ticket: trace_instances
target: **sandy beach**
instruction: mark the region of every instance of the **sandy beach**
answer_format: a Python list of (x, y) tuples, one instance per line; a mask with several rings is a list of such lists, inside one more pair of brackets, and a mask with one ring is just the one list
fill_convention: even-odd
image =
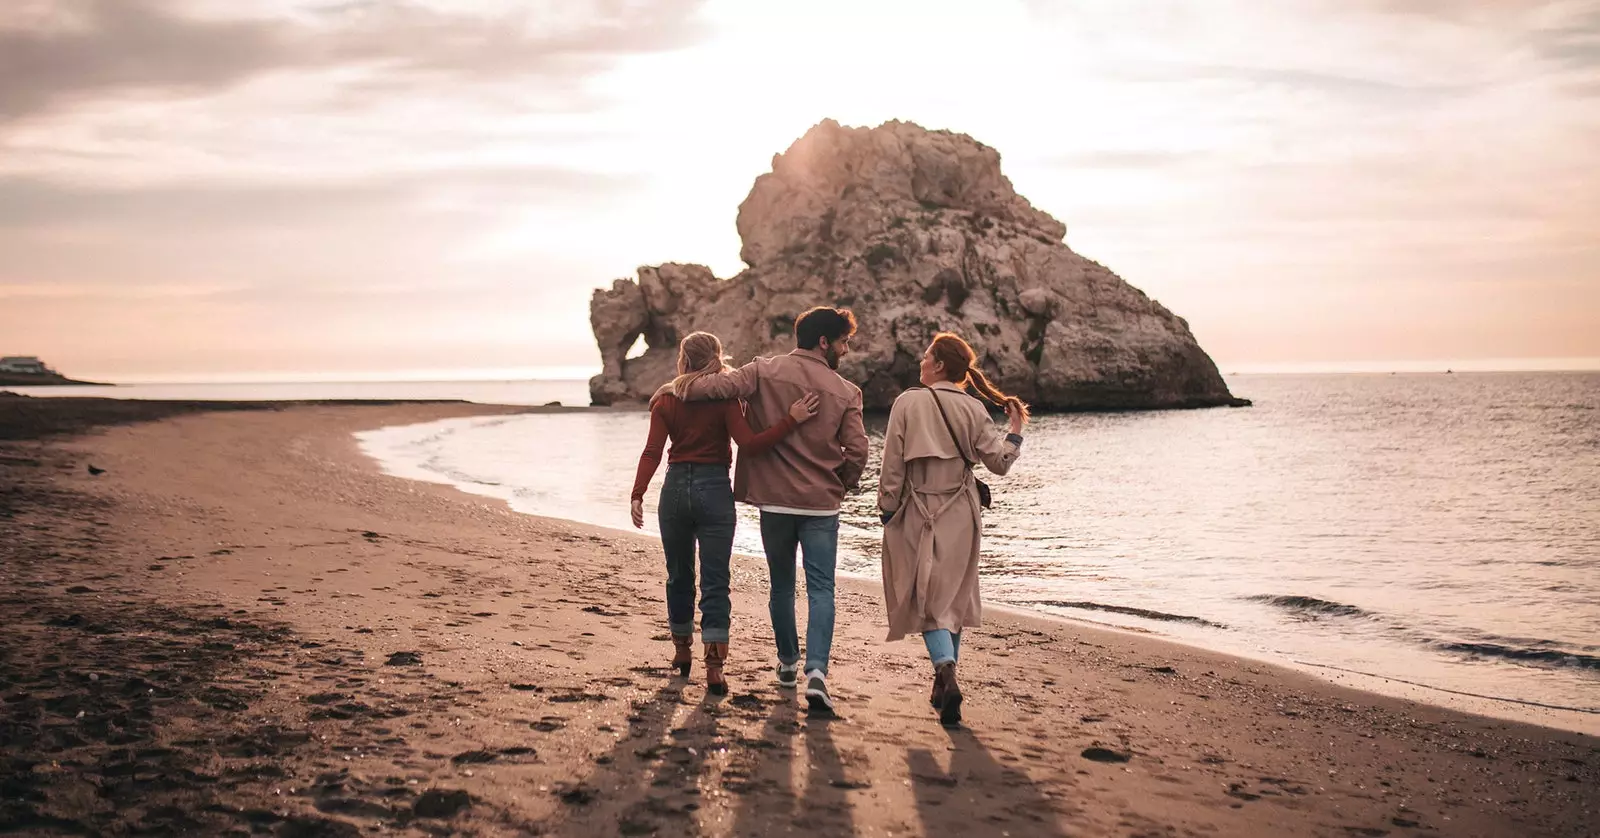
[(459, 403), (213, 406), (0, 397), (0, 637), (0, 831), (47, 835), (652, 835), (1589, 836), (1600, 822), (1600, 738), (1365, 693), (1285, 669), (1089, 625), (997, 613), (963, 642), (964, 729), (942, 730), (926, 704), (929, 670), (920, 643), (885, 644), (880, 591), (870, 583), (841, 581), (832, 678), (841, 716), (815, 719), (773, 681), (764, 566), (747, 559), (735, 564), (729, 697), (707, 696), (700, 678), (669, 678), (660, 550), (652, 539), (513, 513), (499, 502), (385, 475), (356, 449), (354, 431), (458, 416), (524, 410)]

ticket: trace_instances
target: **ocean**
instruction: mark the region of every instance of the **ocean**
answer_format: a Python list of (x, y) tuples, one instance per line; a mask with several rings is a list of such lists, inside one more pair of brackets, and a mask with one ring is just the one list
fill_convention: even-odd
[[(1204, 647), (1317, 670), (1365, 675), (1414, 686), (1413, 697), (1466, 695), (1498, 701), (1515, 718), (1517, 706), (1552, 708), (1560, 714), (1600, 715), (1600, 373), (1230, 375), (1233, 391), (1256, 402), (1248, 409), (1040, 416), (1028, 430), (1023, 457), (1007, 478), (991, 478), (996, 505), (985, 517), (982, 583), (986, 602), (1155, 633)], [(361, 445), (393, 474), (442, 482), (505, 500), (520, 511), (629, 530), (626, 499), (648, 424), (644, 413), (598, 411), (457, 419), (362, 434)], [(868, 418), (875, 451), (861, 494), (848, 498), (842, 517), (840, 571), (875, 578), (880, 560), (874, 490), (883, 419)], [(736, 549), (761, 555), (755, 513), (742, 507)], [(660, 473), (646, 500), (651, 527)]]
[[(1538, 709), (1544, 722), (1592, 728), (1600, 711), (1600, 372), (1238, 375), (1227, 377), (1235, 393), (1255, 400), (1248, 409), (1040, 416), (1029, 429), (1022, 459), (1007, 478), (991, 478), (996, 505), (985, 517), (982, 586), (989, 603), (1158, 634), (1198, 646), (1371, 682), (1409, 685), (1413, 698), (1480, 697), (1495, 714), (1518, 717), (1518, 708)], [(390, 472), (505, 500), (519, 511), (628, 530), (627, 495), (648, 423), (643, 412), (598, 410), (457, 419), (363, 433), (359, 443)], [(181, 399), (456, 398), (488, 403), (582, 405), (588, 401), (585, 382), (577, 380), (134, 385), (111, 388), (11, 388), (35, 395)], [(841, 571), (877, 577), (876, 460), (842, 514)], [(761, 555), (754, 513), (742, 508), (737, 549)], [(877, 456), (884, 418), (868, 417)], [(652, 528), (659, 473), (646, 502)]]

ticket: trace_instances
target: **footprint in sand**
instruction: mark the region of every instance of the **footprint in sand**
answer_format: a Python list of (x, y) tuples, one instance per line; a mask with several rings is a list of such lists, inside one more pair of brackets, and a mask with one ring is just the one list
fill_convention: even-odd
[(451, 789), (429, 789), (420, 796), (413, 807), (413, 814), (419, 818), (432, 818), (439, 819), (452, 817), (472, 805), (473, 799), (466, 791)]

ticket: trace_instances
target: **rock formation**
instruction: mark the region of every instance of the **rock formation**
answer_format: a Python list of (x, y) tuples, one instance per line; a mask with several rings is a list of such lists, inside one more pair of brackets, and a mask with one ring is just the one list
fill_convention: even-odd
[[(1185, 322), (1104, 267), (1075, 253), (1064, 244), (1065, 226), (1018, 195), (1001, 171), (999, 153), (967, 136), (894, 121), (875, 128), (848, 128), (826, 119), (777, 156), (739, 208), (737, 223), (746, 270), (724, 281), (700, 265), (668, 264), (638, 269), (638, 280), (621, 279), (592, 295), (591, 324), (603, 358), (603, 372), (591, 380), (591, 399), (599, 405), (643, 401), (674, 373), (677, 340), (700, 328), (718, 334), (736, 363), (793, 349), (793, 317), (815, 304), (853, 308), (861, 327), (839, 372), (863, 388), (867, 408), (884, 408), (917, 379), (919, 356), (935, 331), (951, 330), (967, 338), (979, 353), (984, 371), (1001, 386), (1043, 409), (1086, 410), (1177, 408), (1238, 404)], [(640, 357), (625, 357), (642, 334), (648, 350)]]

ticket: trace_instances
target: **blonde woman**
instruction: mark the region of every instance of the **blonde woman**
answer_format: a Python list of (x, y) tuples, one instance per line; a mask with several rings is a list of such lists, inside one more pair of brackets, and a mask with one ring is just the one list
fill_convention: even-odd
[[(1005, 475), (1019, 456), (1028, 409), (1021, 400), (999, 391), (977, 367), (975, 351), (956, 334), (938, 333), (920, 360), (920, 386), (904, 393), (893, 403), (887, 428), (878, 499), (884, 525), (882, 572), (891, 641), (919, 631), (923, 636), (935, 673), (930, 701), (946, 726), (960, 723), (963, 697), (955, 675), (962, 629), (980, 625), (981, 609), (978, 581), (981, 522), (980, 488), (972, 468), (979, 461), (993, 474)], [(982, 403), (965, 391), (969, 385), (986, 401), (1005, 408), (1011, 432), (1002, 435)]]
[(722, 344), (714, 334), (695, 331), (680, 342), (676, 379), (659, 389), (651, 399), (649, 436), (637, 468), (631, 499), (631, 517), (635, 528), (643, 528), (643, 495), (659, 465), (667, 438), (671, 438), (667, 474), (658, 504), (658, 519), (667, 566), (666, 594), (669, 624), (676, 650), (671, 665), (687, 678), (692, 663), (696, 544), (699, 548), (701, 629), (708, 690), (719, 696), (727, 693), (723, 669), (728, 651), (731, 606), (729, 600), (729, 565), (736, 518), (733, 493), (728, 474), (732, 458), (730, 440), (739, 444), (741, 457), (756, 456), (816, 414), (818, 399), (814, 393), (796, 400), (780, 423), (757, 434), (749, 427), (742, 400), (686, 401), (687, 388), (695, 379), (725, 370)]

